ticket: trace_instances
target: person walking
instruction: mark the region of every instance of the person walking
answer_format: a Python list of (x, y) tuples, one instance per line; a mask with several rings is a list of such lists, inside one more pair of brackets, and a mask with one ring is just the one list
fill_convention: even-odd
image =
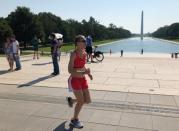
[(59, 33), (55, 33), (55, 36), (59, 43), (59, 55), (58, 53), (59, 59), (58, 59), (60, 62), (61, 52), (61, 48), (63, 45), (63, 35)]
[(85, 67), (87, 54), (86, 55), (85, 46), (86, 40), (84, 36), (82, 35), (77, 35), (75, 39), (75, 50), (71, 53), (70, 60), (68, 66), (68, 71), (70, 74), (68, 81), (70, 91), (73, 91), (74, 95), (77, 98), (75, 99), (70, 98), (72, 97), (67, 97), (67, 100), (69, 107), (73, 107), (73, 104), (76, 103), (75, 109), (74, 110), (74, 114), (69, 125), (76, 128), (83, 128), (83, 124), (80, 122), (79, 118), (79, 114), (84, 104), (89, 104), (91, 101), (90, 93), (88, 89), (88, 84), (85, 75), (88, 75), (91, 80), (93, 79), (92, 75), (91, 74), (90, 69)]
[(121, 50), (121, 56), (119, 57), (123, 57), (123, 50)]
[(32, 46), (33, 46), (34, 54), (33, 58), (34, 60), (37, 56), (37, 59), (39, 59), (39, 52), (38, 54), (39, 46), (39, 41), (36, 35), (35, 35), (31, 42)]
[(11, 39), (13, 50), (13, 58), (16, 64), (16, 70), (15, 68), (16, 71), (21, 70), (20, 56), (20, 50), (19, 43), (16, 39), (14, 34), (13, 36), (12, 34)]
[(142, 47), (141, 52), (141, 54), (142, 56), (144, 51)]
[(59, 48), (60, 44), (56, 37), (54, 33), (53, 32), (50, 36), (51, 42), (51, 52), (53, 64), (53, 68), (54, 70), (52, 74), (50, 74), (54, 76), (59, 75), (60, 71), (59, 70), (58, 58), (59, 54)]
[(93, 49), (92, 48), (93, 44), (92, 37), (89, 35), (86, 39), (86, 46), (87, 58), (87, 62), (88, 62), (90, 58), (92, 63), (93, 61), (94, 63), (93, 59), (93, 54), (92, 56)]
[(5, 47), (5, 52), (6, 56), (10, 69), (7, 70), (9, 71), (13, 71), (13, 62), (14, 64), (13, 55), (13, 49), (12, 44), (9, 37), (6, 38)]

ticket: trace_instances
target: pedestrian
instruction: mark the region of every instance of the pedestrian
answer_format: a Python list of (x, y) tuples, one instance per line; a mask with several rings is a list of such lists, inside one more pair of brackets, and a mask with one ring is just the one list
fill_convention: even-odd
[(121, 57), (123, 57), (123, 50), (121, 50)]
[(9, 71), (13, 71), (13, 62), (14, 64), (13, 55), (13, 49), (12, 42), (11, 42), (9, 37), (6, 38), (5, 47), (5, 52), (6, 56), (10, 69), (7, 70)]
[(59, 54), (59, 45), (60, 47), (59, 43), (60, 44), (56, 37), (54, 33), (53, 32), (50, 36), (51, 42), (51, 53), (52, 57), (53, 65), (54, 70), (53, 73), (50, 74), (54, 76), (59, 75), (60, 71), (59, 70), (58, 58)]
[(143, 55), (143, 51), (144, 52), (142, 48), (141, 50), (141, 55)]
[(37, 56), (37, 59), (39, 59), (39, 52), (38, 54), (39, 46), (39, 41), (36, 35), (35, 35), (33, 39), (31, 41), (32, 47), (33, 45), (34, 54), (33, 58), (34, 60)]
[(61, 52), (61, 48), (63, 45), (63, 35), (59, 33), (55, 33), (55, 37), (56, 37), (59, 43), (59, 60), (60, 62)]
[(88, 75), (91, 80), (93, 79), (92, 75), (91, 74), (90, 69), (85, 67), (86, 59), (87, 55), (85, 49), (86, 38), (82, 35), (77, 35), (75, 39), (75, 50), (71, 53), (70, 60), (68, 66), (68, 70), (71, 75), (70, 76), (68, 80), (69, 88), (73, 92), (76, 99), (72, 99), (71, 97), (67, 97), (67, 101), (69, 106), (72, 107), (75, 102), (76, 104), (74, 111), (74, 115), (71, 120), (70, 125), (76, 128), (83, 128), (83, 124), (80, 122), (79, 118), (79, 114), (84, 104), (89, 104), (91, 101), (90, 93), (89, 93), (87, 81), (85, 75)]
[(93, 49), (92, 48), (93, 44), (92, 37), (89, 35), (86, 39), (86, 46), (87, 58), (87, 62), (88, 62), (90, 58), (92, 63), (93, 61), (94, 63), (93, 59), (93, 54), (92, 56)]
[(13, 36), (12, 34), (11, 39), (13, 50), (13, 58), (16, 64), (16, 70), (15, 68), (16, 71), (21, 70), (20, 56), (20, 50), (19, 43), (16, 39), (14, 34)]

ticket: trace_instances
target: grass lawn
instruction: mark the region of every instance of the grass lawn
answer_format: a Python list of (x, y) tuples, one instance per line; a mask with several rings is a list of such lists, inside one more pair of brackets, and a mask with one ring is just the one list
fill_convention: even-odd
[(179, 39), (174, 39), (176, 40), (171, 40), (177, 42), (178, 42), (179, 45)]
[(178, 42), (175, 44), (179, 44), (179, 38), (174, 39), (164, 38), (162, 39), (164, 39), (175, 42)]
[[(62, 46), (61, 51), (63, 52), (67, 52), (73, 49), (74, 49), (74, 45), (72, 43), (70, 44), (64, 44), (64, 46)], [(51, 48), (49, 47), (42, 47), (38, 50), (46, 52), (50, 52), (51, 50)]]
[[(21, 56), (25, 55), (29, 55), (33, 53), (31, 52), (29, 52), (27, 51), (28, 52), (24, 51), (26, 52), (22, 51)], [(5, 57), (7, 55), (3, 54), (0, 54), (0, 57)]]
[[(65, 43), (63, 47), (62, 45), (61, 51), (64, 52), (69, 52), (69, 51), (74, 49), (74, 44), (72, 43), (67, 43), (66, 45)], [(108, 40), (98, 41), (94, 42), (94, 45), (98, 45), (107, 43), (119, 40), (120, 39), (110, 39), (112, 40)], [(51, 48), (50, 50), (50, 47), (44, 47), (40, 48), (40, 51), (49, 52), (50, 52)]]
[[(69, 52), (69, 51), (74, 49), (74, 44), (72, 43), (65, 43), (63, 47), (62, 45), (61, 51), (64, 52)], [(110, 39), (110, 40), (96, 41), (95, 40), (94, 45), (99, 45), (107, 43), (112, 42), (119, 40), (120, 39)], [(39, 52), (40, 54), (43, 50), (44, 54), (45, 55), (50, 55), (51, 48), (49, 47), (43, 47), (39, 48)], [(22, 54), (20, 55), (26, 55), (33, 54), (33, 50), (22, 50)], [(6, 55), (0, 54), (0, 57), (2, 57)], [(46, 52), (48, 53), (45, 53)]]

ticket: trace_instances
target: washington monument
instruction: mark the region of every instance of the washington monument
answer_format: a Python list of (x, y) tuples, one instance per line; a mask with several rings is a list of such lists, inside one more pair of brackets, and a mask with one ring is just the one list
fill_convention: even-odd
[(142, 10), (141, 19), (141, 40), (143, 40), (143, 12)]

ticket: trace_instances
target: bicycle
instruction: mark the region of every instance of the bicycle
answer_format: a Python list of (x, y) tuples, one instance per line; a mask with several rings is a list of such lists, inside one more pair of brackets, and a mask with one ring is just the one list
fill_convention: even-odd
[[(103, 52), (99, 51), (96, 50), (98, 46), (94, 46), (94, 49), (92, 53), (93, 61), (95, 57), (96, 61), (101, 62), (103, 61), (104, 57)], [(88, 55), (88, 62), (90, 58)]]

